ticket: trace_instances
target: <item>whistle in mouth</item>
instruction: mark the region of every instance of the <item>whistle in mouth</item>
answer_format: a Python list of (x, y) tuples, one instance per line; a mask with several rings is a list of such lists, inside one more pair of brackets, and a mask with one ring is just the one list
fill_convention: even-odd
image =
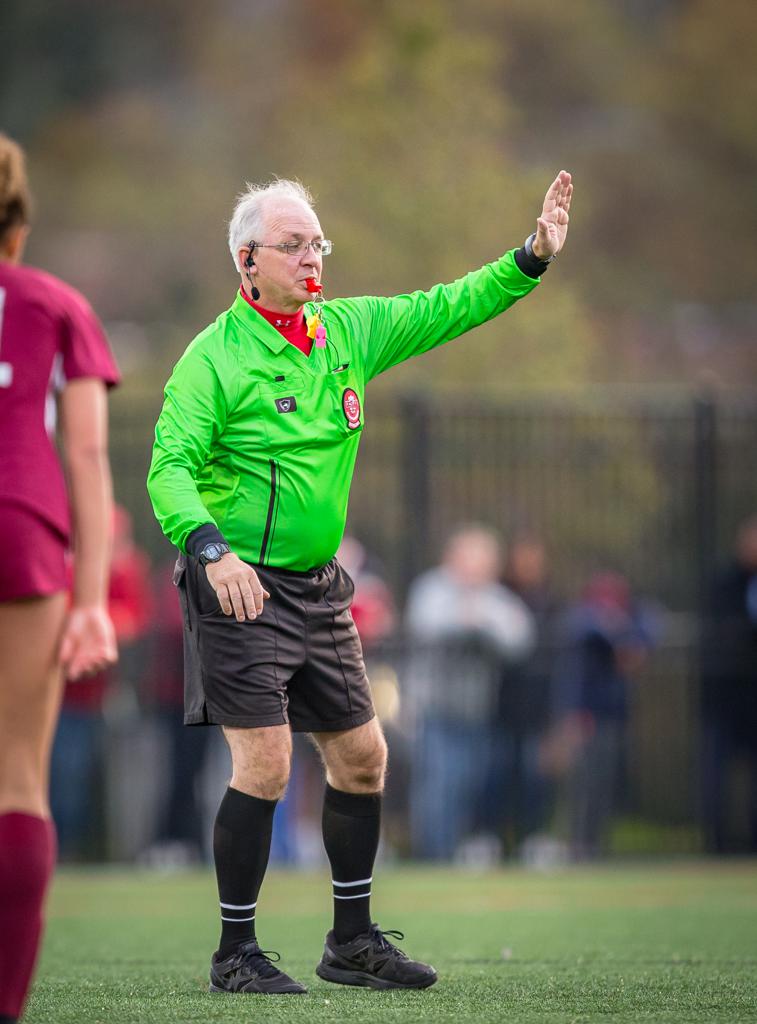
[(313, 277), (307, 277), (304, 282), (307, 290), (312, 294), (317, 294), (322, 292), (322, 285)]

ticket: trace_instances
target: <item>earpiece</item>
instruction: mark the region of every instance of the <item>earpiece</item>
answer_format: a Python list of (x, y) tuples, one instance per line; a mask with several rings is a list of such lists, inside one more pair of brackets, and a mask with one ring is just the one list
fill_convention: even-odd
[[(253, 283), (251, 275), (248, 270), (248, 278), (251, 288), (251, 296), (254, 301), (258, 301), (260, 297), (259, 289)], [(251, 243), (247, 259), (245, 261), (245, 267), (250, 268), (255, 265), (254, 262), (253, 253), (254, 243)]]

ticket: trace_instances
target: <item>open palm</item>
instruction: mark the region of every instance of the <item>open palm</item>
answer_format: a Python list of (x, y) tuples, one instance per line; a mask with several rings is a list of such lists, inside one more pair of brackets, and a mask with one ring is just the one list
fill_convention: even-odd
[(533, 245), (534, 254), (539, 258), (546, 259), (557, 254), (562, 249), (567, 235), (569, 220), (569, 212), (573, 189), (571, 173), (561, 170), (546, 193), (541, 214), (537, 219), (537, 230)]

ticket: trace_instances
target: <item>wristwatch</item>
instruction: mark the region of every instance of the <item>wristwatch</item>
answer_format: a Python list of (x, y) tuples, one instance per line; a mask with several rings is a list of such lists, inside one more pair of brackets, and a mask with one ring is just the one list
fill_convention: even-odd
[(230, 552), (230, 547), (227, 543), (213, 542), (206, 545), (198, 555), (198, 559), (201, 565), (205, 566), (209, 563), (214, 563), (219, 561), (225, 554)]
[(546, 265), (552, 262), (556, 259), (556, 254), (554, 254), (545, 259), (535, 254), (533, 250), (533, 243), (536, 237), (536, 233), (534, 232), (524, 241), (524, 248), (527, 255), (542, 264)]

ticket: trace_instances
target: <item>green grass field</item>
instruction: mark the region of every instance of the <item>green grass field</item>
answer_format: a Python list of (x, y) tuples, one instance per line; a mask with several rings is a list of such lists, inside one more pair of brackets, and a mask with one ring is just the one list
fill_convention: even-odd
[(282, 967), (310, 988), (306, 997), (214, 996), (206, 993), (208, 960), (217, 939), (214, 881), (210, 872), (170, 875), (134, 871), (60, 872), (50, 899), (46, 942), (26, 1020), (30, 1024), (229, 1022), (410, 1022), (757, 1021), (757, 862), (714, 864), (682, 862), (652, 865), (572, 869), (545, 876), (514, 869), (478, 874), (421, 868), (383, 869), (374, 885), (374, 913), (383, 927), (404, 930), (403, 949), (436, 965), (441, 981), (425, 992), (382, 992), (331, 985), (313, 975), (329, 920), (328, 874), (269, 873), (259, 903), (259, 936), (264, 947), (282, 952)]

